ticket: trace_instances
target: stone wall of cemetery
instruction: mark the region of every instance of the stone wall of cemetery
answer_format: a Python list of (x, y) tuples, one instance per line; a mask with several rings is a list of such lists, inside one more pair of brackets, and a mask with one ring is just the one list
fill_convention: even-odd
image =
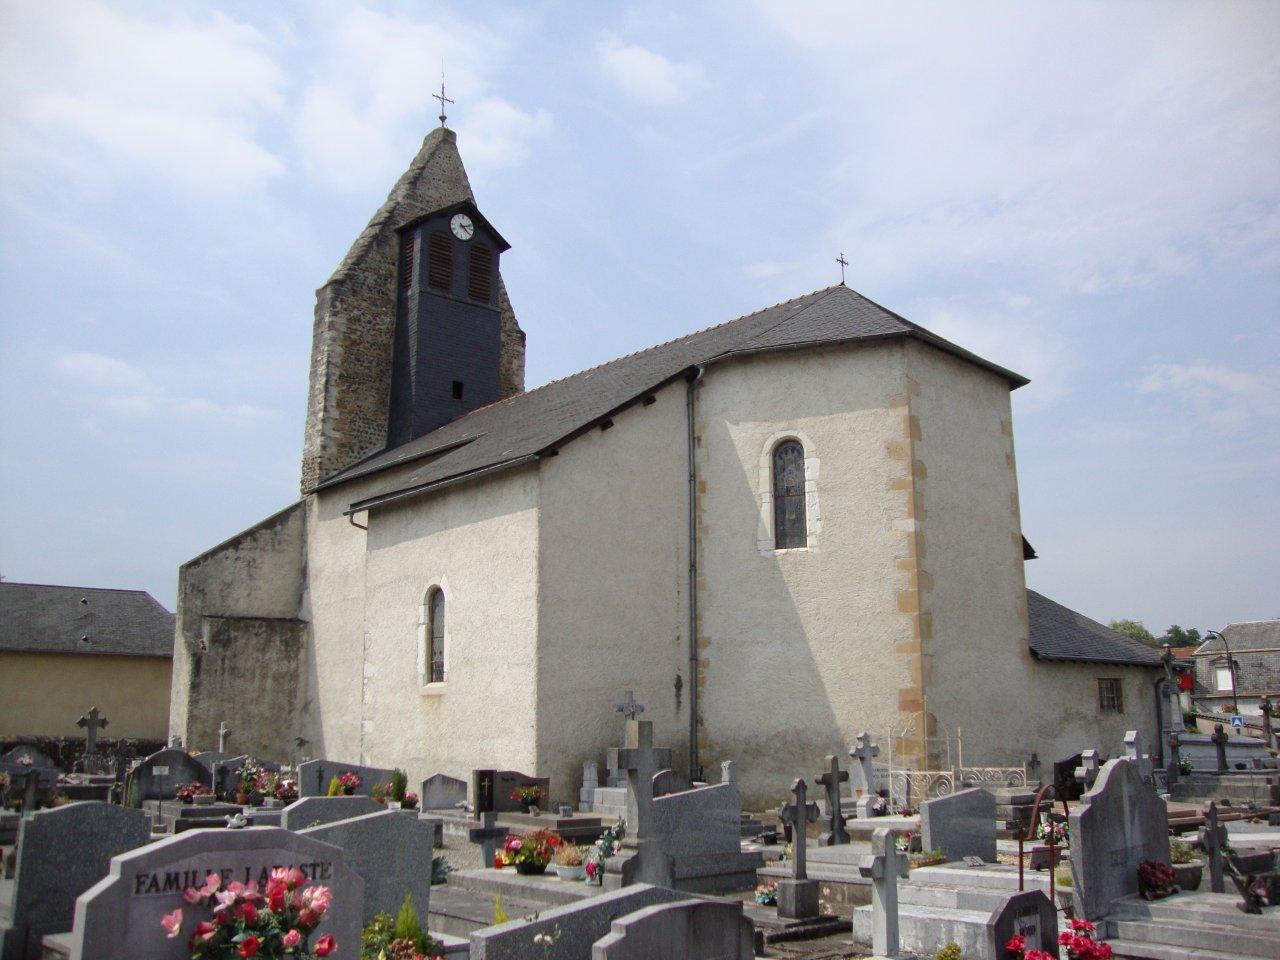
[[(308, 604), (315, 654), (316, 730), (311, 755), (407, 769), (411, 783), (440, 771), (466, 780), (473, 767), (523, 768), (534, 764), (536, 599), (538, 550), (536, 467), (498, 475), (356, 517), (369, 531), (352, 526), (341, 511), (367, 493), (357, 482), (314, 497), (309, 548), (310, 578)], [(424, 600), (434, 586), (445, 591), (446, 678), (443, 684), (426, 684)]]
[[(901, 717), (900, 690), (911, 687), (917, 666), (912, 646), (912, 619), (900, 609), (901, 568), (909, 522), (900, 492), (890, 488), (903, 427), (891, 404), (902, 389), (903, 345), (889, 342), (873, 346), (829, 347), (739, 360), (711, 366), (698, 393), (701, 591), (700, 592), (701, 717), (706, 740), (700, 751), (705, 764), (736, 759), (747, 807), (776, 801), (793, 777), (815, 775), (825, 754), (845, 755), (861, 729), (870, 729), (879, 740)], [(769, 466), (775, 445), (792, 436), (805, 445), (809, 539), (805, 548), (774, 551)]]
[(0, 653), (0, 737), (68, 737), (83, 740), (84, 731), (76, 722), (91, 707), (97, 705), (111, 723), (102, 736), (164, 740), (167, 734), (170, 698), (171, 663), (169, 658), (6, 652)]
[(639, 403), (614, 416), (610, 429), (595, 427), (541, 462), (539, 474), (540, 602), (538, 608), (538, 769), (529, 773), (551, 777), (555, 799), (575, 800), (583, 760), (603, 759), (607, 748), (619, 745), (622, 722), (614, 708), (627, 688), (645, 705), (644, 719), (653, 721), (655, 744), (674, 749), (673, 761), (681, 771), (687, 768), (689, 701), (687, 563), (687, 474), (686, 387), (682, 379), (658, 392), (650, 406)]

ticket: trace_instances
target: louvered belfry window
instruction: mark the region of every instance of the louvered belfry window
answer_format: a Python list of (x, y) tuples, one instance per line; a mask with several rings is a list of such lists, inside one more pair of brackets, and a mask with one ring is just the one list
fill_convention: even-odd
[(436, 588), (431, 593), (428, 602), (428, 644), (429, 666), (429, 682), (436, 683), (443, 682), (445, 678), (444, 647), (444, 595), (442, 589)]
[(451, 289), (453, 269), (453, 242), (449, 234), (443, 231), (434, 231), (428, 239), (428, 264), (427, 268), (428, 286), (434, 289), (447, 291)]
[(410, 231), (402, 235), (401, 248), (400, 281), (401, 288), (407, 290), (412, 286), (416, 237), (414, 232)]
[(490, 249), (482, 244), (474, 243), (470, 249), (469, 258), (469, 271), (468, 294), (469, 298), (486, 304), (491, 302), (492, 284), (492, 255)]
[(807, 546), (804, 453), (802, 445), (796, 440), (782, 441), (775, 449), (773, 456), (773, 491), (775, 522), (775, 550)]

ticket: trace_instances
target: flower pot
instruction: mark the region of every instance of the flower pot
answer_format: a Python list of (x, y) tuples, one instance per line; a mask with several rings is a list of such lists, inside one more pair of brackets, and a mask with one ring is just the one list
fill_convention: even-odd
[(523, 875), (540, 875), (545, 873), (547, 867), (546, 863), (518, 862), (515, 865), (517, 873)]
[(215, 802), (216, 798), (212, 793), (208, 794), (197, 794), (194, 798), (194, 804), (200, 806), (207, 806), (211, 805)]
[(250, 798), (249, 794), (239, 792), (235, 794), (235, 801), (237, 804), (244, 805), (248, 804)]
[(1184, 891), (1193, 891), (1199, 888), (1201, 882), (1203, 869), (1205, 861), (1197, 860), (1183, 864), (1173, 864), (1172, 868), (1177, 886)]
[(1072, 917), (1074, 909), (1074, 902), (1073, 889), (1069, 887), (1057, 887), (1055, 893), (1056, 898), (1059, 908), (1068, 920)]
[(556, 873), (561, 880), (572, 881), (582, 881), (585, 877), (585, 867), (581, 864), (569, 866), (556, 864), (554, 868)]

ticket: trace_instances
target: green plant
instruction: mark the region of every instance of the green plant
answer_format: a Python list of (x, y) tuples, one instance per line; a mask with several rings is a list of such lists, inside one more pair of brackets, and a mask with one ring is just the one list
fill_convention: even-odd
[(504, 908), (500, 897), (496, 895), (493, 898), (493, 913), (492, 920), (494, 925), (508, 922), (510, 918)]
[(407, 790), (408, 782), (407, 774), (403, 769), (396, 768), (393, 773), (389, 782), (390, 786), (390, 799), (395, 802), (399, 803), (404, 801)]
[(1188, 776), (1194, 772), (1194, 765), (1192, 760), (1188, 757), (1183, 756), (1179, 758), (1178, 765), (1178, 770), (1181, 775)]
[(553, 861), (556, 865), (570, 867), (582, 865), (585, 854), (583, 848), (571, 843), (566, 843), (554, 853)]
[(934, 956), (934, 960), (962, 960), (962, 953), (961, 948), (956, 942), (949, 942), (938, 950)]
[(1062, 868), (1056, 871), (1055, 876), (1056, 885), (1061, 888), (1073, 888), (1073, 877), (1069, 869)]
[(1189, 844), (1179, 838), (1172, 838), (1170, 841), (1170, 850), (1171, 860), (1173, 864), (1186, 864), (1194, 862), (1197, 858)]
[(393, 920), (387, 912), (383, 911), (378, 913), (362, 932), (361, 960), (380, 960), (385, 953), (387, 945), (393, 938)]
[(331, 778), (328, 787), (327, 796), (331, 797), (343, 795), (343, 788), (341, 782), (337, 776)]
[(446, 882), (448, 874), (454, 870), (454, 866), (442, 855), (433, 857), (431, 868), (431, 874), (430, 881), (432, 885), (438, 885)]

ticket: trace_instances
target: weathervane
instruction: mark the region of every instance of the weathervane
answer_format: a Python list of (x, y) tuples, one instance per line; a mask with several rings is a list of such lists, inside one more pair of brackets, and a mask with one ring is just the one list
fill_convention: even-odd
[(845, 258), (842, 251), (841, 251), (836, 261), (841, 266), (841, 285), (844, 285), (845, 281), (845, 269), (849, 263)]
[(441, 85), (441, 92), (438, 96), (434, 94), (431, 96), (441, 102), (441, 111), (439, 119), (443, 128), (446, 122), (445, 103), (451, 104), (455, 101), (446, 97), (444, 73), (442, 68)]

